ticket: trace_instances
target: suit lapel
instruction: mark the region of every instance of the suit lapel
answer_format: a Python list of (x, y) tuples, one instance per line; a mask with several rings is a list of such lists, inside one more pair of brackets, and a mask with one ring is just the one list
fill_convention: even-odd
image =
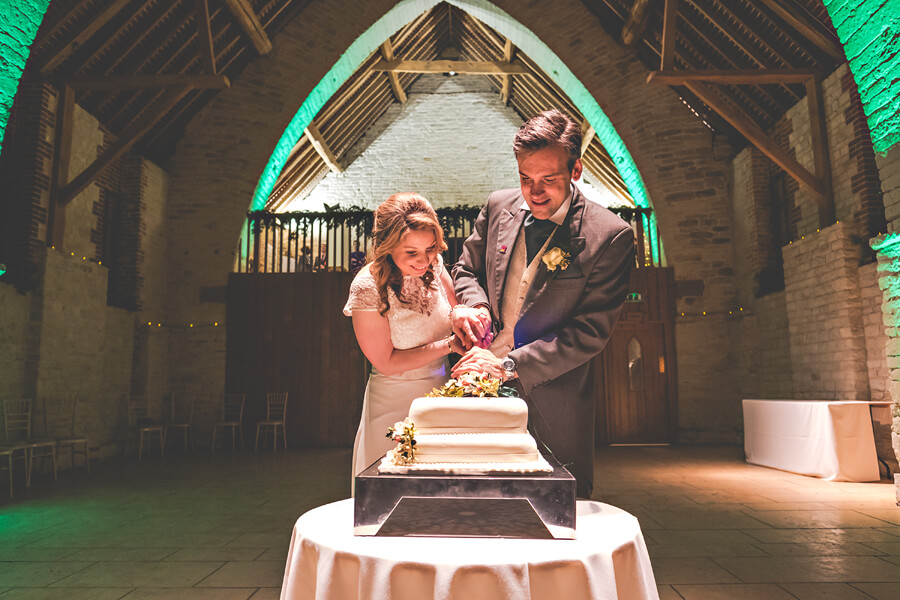
[[(574, 190), (572, 201), (566, 220), (556, 229), (546, 249), (549, 250), (554, 247), (559, 247), (569, 252), (572, 261), (585, 248), (585, 239), (580, 237), (581, 225), (586, 199), (582, 196), (577, 187), (573, 186)], [(520, 314), (520, 318), (528, 311), (537, 299), (546, 289), (549, 284), (561, 270), (549, 271), (542, 260), (537, 269), (534, 280), (527, 293)]]
[(498, 221), (497, 246), (495, 250), (495, 274), (494, 283), (497, 306), (502, 306), (503, 294), (505, 283), (506, 275), (516, 240), (527, 212), (518, 208), (523, 199), (519, 195), (511, 208), (513, 210), (504, 209), (500, 212)]

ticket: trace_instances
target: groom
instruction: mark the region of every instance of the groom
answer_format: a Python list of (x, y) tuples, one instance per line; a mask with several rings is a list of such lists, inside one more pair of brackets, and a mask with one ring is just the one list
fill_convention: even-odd
[[(514, 383), (529, 405), (532, 433), (576, 476), (578, 497), (589, 498), (593, 487), (594, 415), (596, 402), (589, 361), (605, 347), (625, 298), (630, 271), (634, 263), (634, 234), (629, 225), (604, 207), (586, 199), (572, 183), (582, 175), (580, 126), (557, 110), (549, 110), (529, 120), (516, 133), (514, 144), (521, 188), (492, 192), (480, 213), (452, 274), (458, 301), (481, 312), (494, 323), (496, 335), (488, 350), (475, 346), (453, 367), (454, 376), (469, 371), (490, 373)], [(463, 320), (453, 322), (457, 336), (474, 339)]]

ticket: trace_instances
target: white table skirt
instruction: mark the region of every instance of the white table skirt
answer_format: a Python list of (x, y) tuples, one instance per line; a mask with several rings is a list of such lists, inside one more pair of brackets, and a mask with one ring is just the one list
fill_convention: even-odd
[(287, 561), (281, 596), (282, 600), (457, 600), (502, 600), (659, 599), (645, 543), (637, 519), (618, 508), (592, 501), (577, 501), (576, 540), (532, 540), (485, 538), (388, 537), (353, 537), (353, 499), (346, 499), (311, 510), (300, 517), (295, 525)]
[(880, 478), (869, 406), (869, 402), (762, 400), (744, 399), (743, 404), (745, 453), (747, 462), (801, 474), (837, 481), (876, 481)]

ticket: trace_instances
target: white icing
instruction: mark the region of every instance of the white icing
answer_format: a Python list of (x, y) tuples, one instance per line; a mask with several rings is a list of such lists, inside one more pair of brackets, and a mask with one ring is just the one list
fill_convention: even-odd
[(423, 463), (446, 462), (463, 463), (496, 462), (511, 463), (532, 462), (537, 460), (538, 453), (535, 441), (529, 433), (468, 433), (464, 434), (416, 434), (415, 456), (416, 462)]
[(410, 408), (409, 415), (419, 433), (482, 432), (527, 432), (528, 411), (526, 403), (520, 398), (495, 397), (483, 398), (460, 398), (428, 397), (415, 399)]
[(416, 429), (415, 462), (408, 464), (396, 464), (389, 453), (378, 467), (381, 473), (436, 472), (454, 474), (485, 474), (497, 472), (518, 473), (551, 472), (552, 468), (540, 454), (534, 439), (527, 431), (528, 408), (525, 402), (519, 398), (494, 397), (432, 398), (416, 398), (411, 405), (409, 416)]

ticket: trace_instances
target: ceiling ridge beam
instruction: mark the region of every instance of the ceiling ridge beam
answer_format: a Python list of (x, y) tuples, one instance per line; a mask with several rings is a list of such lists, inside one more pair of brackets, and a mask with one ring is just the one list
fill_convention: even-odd
[(530, 72), (525, 66), (509, 64), (497, 61), (464, 61), (442, 60), (425, 61), (399, 60), (390, 61), (382, 61), (372, 67), (372, 71), (388, 71), (414, 73), (447, 73), (489, 75), (501, 75), (505, 74), (518, 75), (529, 74)]
[(248, 0), (224, 0), (225, 4), (260, 55), (268, 54), (272, 49), (272, 44), (256, 14)]

